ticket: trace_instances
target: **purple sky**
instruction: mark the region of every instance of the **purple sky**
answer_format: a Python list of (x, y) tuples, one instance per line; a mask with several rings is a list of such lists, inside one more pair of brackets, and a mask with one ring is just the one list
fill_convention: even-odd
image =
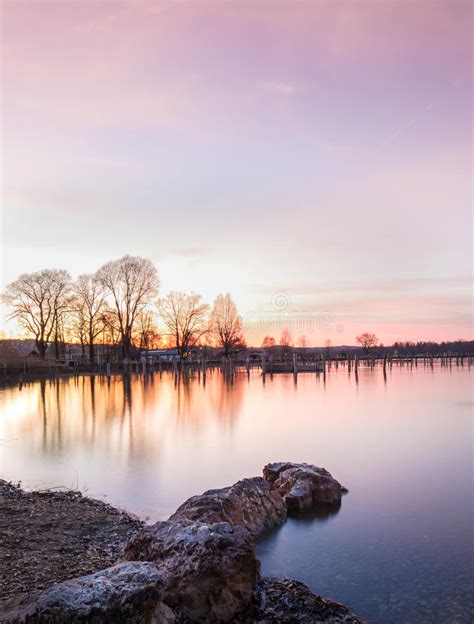
[(107, 260), (128, 253), (151, 257), (160, 272), (163, 295), (170, 289), (198, 291), (210, 302), (218, 292), (230, 291), (245, 318), (248, 337), (257, 344), (267, 332), (276, 336), (286, 324), (296, 336), (305, 333), (312, 344), (353, 343), (358, 332), (373, 330), (386, 345), (398, 339), (451, 339), (472, 337), (472, 269), (472, 6), (470, 2), (200, 2), (104, 1), (12, 2), (2, 1), (2, 210), (3, 284), (22, 272), (55, 267), (68, 268), (74, 276), (94, 270)]

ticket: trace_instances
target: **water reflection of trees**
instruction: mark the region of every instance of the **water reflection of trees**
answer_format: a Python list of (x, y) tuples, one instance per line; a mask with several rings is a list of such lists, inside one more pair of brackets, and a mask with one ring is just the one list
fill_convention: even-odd
[(213, 410), (218, 416), (219, 420), (232, 428), (241, 413), (244, 395), (246, 391), (248, 383), (245, 373), (236, 373), (233, 378), (222, 375), (221, 380), (217, 379), (215, 384), (209, 387), (209, 401)]
[(237, 373), (230, 379), (223, 376), (219, 370), (208, 371), (205, 385), (202, 375), (194, 374), (179, 378), (176, 383), (171, 373), (151, 376), (136, 375), (111, 377), (89, 376), (51, 379), (25, 384), (21, 392), (13, 397), (10, 408), (12, 430), (24, 440), (29, 452), (45, 454), (58, 459), (66, 454), (82, 454), (131, 460), (158, 453), (165, 437), (175, 436), (176, 426), (195, 431), (217, 426), (232, 429), (242, 410), (243, 399), (248, 383), (245, 373)]
[(232, 428), (238, 418), (242, 408), (243, 398), (248, 382), (245, 374), (237, 373), (231, 376), (225, 375), (216, 369), (208, 372), (205, 380), (200, 373), (189, 374), (175, 378), (176, 408), (177, 423), (181, 426), (188, 426), (194, 429), (200, 429), (210, 424), (216, 418), (220, 424)]
[(37, 427), (39, 414), (41, 425), (41, 446), (42, 452), (54, 455), (82, 445), (88, 448), (99, 448), (105, 452), (125, 452), (129, 456), (138, 455), (142, 456), (150, 452), (157, 452), (159, 444), (159, 436), (147, 434), (146, 412), (151, 403), (155, 405), (158, 399), (159, 390), (155, 384), (143, 384), (140, 377), (115, 378), (107, 382), (105, 378), (87, 377), (49, 380), (23, 387), (24, 392), (38, 392), (38, 410), (26, 412), (22, 426), (33, 440)]
[(38, 412), (41, 416), (42, 426), (42, 446), (44, 451), (49, 451), (56, 452), (61, 450), (62, 446), (62, 418), (63, 414), (62, 409), (61, 392), (59, 380), (43, 380), (39, 382), (39, 407)]
[[(248, 380), (245, 372), (238, 371), (231, 375), (223, 375), (219, 369), (212, 369), (207, 372), (206, 382), (198, 371), (176, 377), (170, 372), (145, 376), (136, 374), (112, 377), (88, 376), (52, 379), (25, 384), (22, 391), (11, 399), (11, 413), (15, 412), (15, 403), (25, 405), (20, 408), (21, 416), (17, 414), (10, 428), (17, 433), (24, 434), (32, 451), (55, 454), (83, 446), (89, 449), (132, 457), (156, 453), (165, 437), (175, 435), (176, 428), (197, 431), (217, 425), (222, 428), (232, 430), (243, 410), (244, 396), (248, 388)], [(362, 368), (359, 372), (359, 385), (376, 385), (385, 381), (371, 369)], [(292, 394), (298, 391), (291, 377), (278, 379), (280, 386)], [(313, 377), (302, 376), (301, 381), (305, 386), (315, 384)], [(316, 376), (317, 385), (323, 386), (322, 376)], [(353, 385), (355, 378), (352, 374), (347, 381)], [(36, 409), (29, 404), (37, 400)], [(334, 380), (328, 375), (328, 386)], [(269, 384), (275, 381), (268, 377)]]

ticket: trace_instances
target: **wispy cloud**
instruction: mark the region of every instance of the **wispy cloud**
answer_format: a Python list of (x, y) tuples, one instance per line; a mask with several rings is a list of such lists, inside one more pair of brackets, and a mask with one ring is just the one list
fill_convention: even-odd
[[(453, 276), (439, 276), (396, 278), (383, 281), (378, 280), (372, 281), (364, 281), (356, 280), (349, 282), (322, 283), (310, 288), (307, 284), (296, 285), (294, 284), (280, 285), (280, 291), (295, 296), (302, 296), (306, 297), (353, 293), (375, 293), (388, 296), (414, 292), (443, 291), (460, 288), (468, 291), (473, 284), (473, 275), (455, 275)], [(253, 287), (253, 292), (274, 294), (276, 288), (263, 285)]]
[(258, 84), (265, 90), (274, 93), (285, 95), (290, 95), (294, 94), (297, 90), (296, 86), (290, 83), (282, 82), (262, 82)]
[(209, 249), (204, 247), (190, 247), (188, 248), (179, 248), (170, 250), (170, 255), (178, 256), (184, 258), (195, 258), (204, 256), (209, 253)]

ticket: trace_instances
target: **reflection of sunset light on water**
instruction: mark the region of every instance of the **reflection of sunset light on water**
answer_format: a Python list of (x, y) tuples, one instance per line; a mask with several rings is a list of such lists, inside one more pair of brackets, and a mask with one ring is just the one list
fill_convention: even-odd
[[(267, 461), (308, 461), (325, 467), (350, 490), (338, 510), (302, 521), (290, 520), (278, 531), (257, 547), (264, 573), (303, 579), (316, 591), (350, 605), (378, 621), (382, 613), (374, 597), (384, 606), (387, 592), (403, 592), (404, 613), (418, 613), (420, 594), (432, 605), (439, 604), (440, 623), (448, 603), (443, 596), (462, 602), (468, 585), (462, 581), (469, 558), (468, 546), (472, 528), (468, 492), (472, 489), (471, 393), (469, 368), (393, 367), (384, 379), (381, 367), (359, 367), (358, 379), (344, 367), (328, 370), (327, 375), (299, 374), (296, 384), (292, 375), (267, 375), (264, 383), (259, 371), (236, 373), (233, 385), (226, 384), (220, 372), (209, 370), (205, 387), (197, 374), (177, 385), (169, 372), (149, 378), (133, 375), (130, 380), (81, 377), (27, 384), (22, 388), (4, 388), (0, 394), (1, 475), (33, 487), (73, 486), (151, 519), (166, 519), (185, 498), (205, 490), (228, 485), (246, 476), (258, 475)], [(441, 564), (446, 576), (438, 574)]]
[[(156, 507), (171, 510), (187, 496), (203, 489), (227, 484), (245, 475), (259, 474), (264, 463), (271, 459), (286, 458), (321, 463), (333, 469), (341, 480), (351, 481), (354, 468), (374, 487), (382, 487), (373, 471), (373, 463), (383, 460), (386, 473), (384, 479), (395, 478), (400, 455), (408, 455), (416, 468), (428, 460), (424, 456), (442, 445), (444, 456), (465, 425), (463, 418), (452, 421), (447, 431), (445, 406), (455, 389), (466, 383), (467, 371), (462, 369), (451, 375), (440, 369), (434, 371), (393, 369), (385, 385), (380, 368), (360, 370), (358, 382), (341, 368), (329, 372), (325, 382), (320, 375), (300, 375), (296, 386), (292, 376), (267, 377), (265, 385), (255, 370), (248, 381), (245, 374), (237, 374), (233, 385), (226, 384), (218, 371), (209, 372), (205, 387), (196, 375), (176, 386), (170, 373), (153, 379), (113, 377), (109, 384), (105, 379), (85, 377), (30, 383), (21, 390), (6, 388), (1, 395), (2, 411), (1, 427), (3, 472), (10, 478), (45, 487), (70, 484), (77, 473), (80, 486), (84, 484), (96, 495), (106, 494), (118, 504), (156, 515)], [(429, 434), (424, 452), (418, 452), (419, 441), (426, 438), (426, 430)]]

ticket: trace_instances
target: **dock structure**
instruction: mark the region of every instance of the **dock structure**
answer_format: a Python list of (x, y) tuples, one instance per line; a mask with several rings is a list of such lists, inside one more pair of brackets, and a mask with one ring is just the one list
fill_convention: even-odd
[(317, 372), (319, 373), (324, 372), (324, 365), (322, 361), (306, 362), (299, 362), (295, 356), (292, 361), (284, 362), (269, 362), (262, 371), (263, 372), (274, 374), (277, 373), (290, 373), (297, 374), (301, 372)]
[(73, 360), (66, 362), (47, 362), (40, 368), (36, 362), (26, 361), (14, 367), (6, 363), (0, 363), (0, 382), (7, 383), (11, 380), (21, 384), (37, 379), (47, 378), (52, 379), (62, 376), (98, 375), (108, 380), (117, 375), (128, 379), (133, 375), (139, 375), (145, 378), (159, 372), (160, 379), (165, 371), (170, 371), (178, 382), (181, 377), (188, 379), (194, 374), (204, 381), (216, 370), (221, 370), (231, 384), (239, 373), (243, 373), (250, 379), (252, 371), (258, 371), (263, 376), (284, 373), (296, 376), (302, 373), (309, 373), (326, 375), (347, 367), (348, 374), (359, 376), (380, 366), (386, 379), (395, 367), (404, 370), (412, 371), (420, 367), (433, 370), (437, 368), (450, 369), (465, 367), (469, 370), (474, 362), (474, 354), (467, 352), (459, 352), (399, 354), (388, 351), (380, 353), (366, 353), (350, 351), (342, 354), (331, 355), (325, 352), (307, 353), (289, 350), (278, 356), (268, 350), (261, 349), (252, 351), (245, 350), (231, 354), (225, 358), (221, 355), (203, 350), (184, 359), (180, 357), (176, 350), (166, 350), (165, 354), (144, 352), (136, 359), (107, 358), (99, 357), (92, 363)]

